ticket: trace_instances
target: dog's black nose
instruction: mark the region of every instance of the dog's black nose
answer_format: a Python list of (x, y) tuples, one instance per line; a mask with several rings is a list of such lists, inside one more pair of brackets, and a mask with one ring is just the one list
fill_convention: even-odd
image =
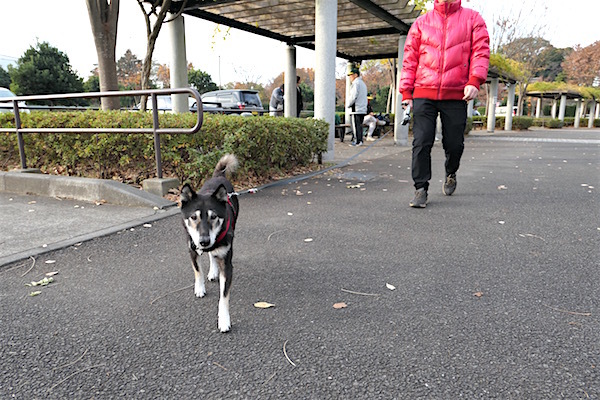
[(206, 247), (210, 245), (210, 237), (208, 236), (201, 236), (199, 240), (199, 243), (201, 247)]

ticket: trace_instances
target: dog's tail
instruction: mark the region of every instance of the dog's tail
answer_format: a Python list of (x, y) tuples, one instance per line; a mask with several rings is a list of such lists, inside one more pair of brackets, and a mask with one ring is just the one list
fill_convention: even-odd
[(237, 169), (238, 165), (238, 160), (234, 154), (225, 154), (219, 161), (216, 166), (212, 177), (225, 177), (226, 172), (233, 173)]

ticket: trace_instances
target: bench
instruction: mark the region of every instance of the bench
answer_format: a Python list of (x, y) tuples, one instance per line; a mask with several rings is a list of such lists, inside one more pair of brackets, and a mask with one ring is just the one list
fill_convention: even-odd
[(473, 130), (474, 129), (483, 129), (483, 121), (472, 121)]
[(336, 124), (335, 127), (334, 136), (337, 137), (339, 137), (343, 142), (343, 138), (345, 134), (346, 129), (351, 127), (351, 125), (349, 124)]

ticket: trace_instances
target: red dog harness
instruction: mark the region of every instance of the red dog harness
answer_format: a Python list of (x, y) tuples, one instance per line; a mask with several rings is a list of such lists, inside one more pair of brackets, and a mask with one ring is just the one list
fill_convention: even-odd
[(228, 204), (227, 211), (227, 216), (225, 229), (221, 231), (215, 242), (215, 244), (211, 247), (215, 248), (218, 247), (219, 243), (223, 240), (230, 229), (234, 229), (235, 225), (235, 218), (231, 218), (235, 216), (235, 211), (232, 203), (228, 194), (227, 203)]

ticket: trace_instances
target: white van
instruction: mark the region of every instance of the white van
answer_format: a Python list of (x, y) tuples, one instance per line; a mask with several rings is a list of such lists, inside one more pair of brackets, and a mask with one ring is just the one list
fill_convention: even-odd
[[(508, 107), (506, 106), (497, 106), (495, 110), (495, 115), (498, 116), (505, 116), (507, 115)], [(513, 106), (513, 108), (512, 115), (515, 116), (517, 115), (518, 108), (517, 106)]]

